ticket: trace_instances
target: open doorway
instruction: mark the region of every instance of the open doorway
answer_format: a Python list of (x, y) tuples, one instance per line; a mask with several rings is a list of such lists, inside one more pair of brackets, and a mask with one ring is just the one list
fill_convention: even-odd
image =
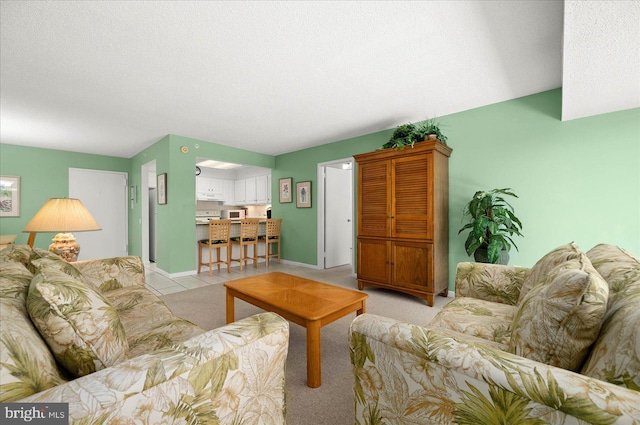
[(155, 226), (151, 226), (155, 221), (155, 210), (151, 210), (150, 205), (155, 206), (155, 195), (151, 194), (151, 188), (155, 190), (156, 184), (156, 161), (154, 160), (142, 165), (141, 170), (141, 191), (140, 195), (141, 209), (141, 220), (142, 258), (143, 262), (148, 263), (152, 260), (155, 261)]
[(354, 223), (353, 218), (353, 158), (347, 158), (318, 164), (318, 267), (323, 269), (346, 265), (354, 266), (353, 255), (353, 238), (354, 232), (353, 227)]

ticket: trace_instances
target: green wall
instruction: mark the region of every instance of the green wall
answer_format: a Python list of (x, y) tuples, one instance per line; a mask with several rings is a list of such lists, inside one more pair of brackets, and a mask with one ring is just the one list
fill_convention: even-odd
[[(515, 239), (520, 251), (512, 250), (510, 264), (529, 266), (552, 248), (574, 240), (585, 251), (600, 242), (614, 243), (640, 255), (640, 108), (564, 122), (560, 120), (561, 90), (558, 89), (438, 118), (453, 150), (450, 163), (450, 285), (452, 289), (456, 263), (470, 260), (463, 248), (466, 235), (458, 235), (464, 206), (475, 191), (509, 186), (520, 196), (512, 203), (523, 224), (525, 237)], [(317, 212), (316, 208), (317, 164), (377, 149), (389, 139), (393, 129), (273, 157), (191, 138), (169, 135), (130, 159), (119, 158), (0, 144), (0, 172), (5, 175), (19, 175), (22, 179), (22, 209), (20, 218), (1, 218), (0, 233), (19, 234), (18, 243), (25, 243), (28, 236), (20, 231), (48, 198), (68, 195), (68, 167), (129, 172), (129, 184), (141, 189), (141, 166), (156, 159), (157, 173), (168, 173), (168, 205), (158, 206), (158, 267), (173, 275), (194, 270), (195, 261), (195, 229), (193, 223), (195, 208), (195, 164), (197, 156), (263, 167), (272, 168), (273, 216), (284, 218), (282, 255), (285, 260), (315, 265), (317, 260)], [(312, 209), (297, 209), (295, 203), (281, 204), (277, 201), (278, 179), (292, 176), (293, 182), (312, 181)], [(129, 245), (131, 255), (141, 255), (141, 206), (139, 201), (129, 212)], [(46, 249), (53, 235), (42, 234), (36, 238), (36, 245)], [(189, 153), (181, 153), (180, 146), (188, 146)]]
[(445, 117), (450, 144), (454, 150), (450, 165), (450, 268), (452, 277), (457, 263), (468, 259), (464, 249), (465, 234), (458, 235), (457, 231), (462, 225), (462, 210), (475, 191), (500, 187), (511, 187), (519, 197), (512, 204), (523, 225), (524, 238), (515, 238), (520, 251), (511, 250), (511, 265), (531, 266), (549, 250), (573, 240), (584, 251), (601, 242), (615, 244), (640, 255), (640, 108), (564, 122), (560, 121), (561, 111), (561, 90), (558, 89)]
[[(522, 220), (524, 237), (514, 239), (521, 251), (511, 250), (511, 265), (531, 266), (549, 250), (573, 240), (585, 251), (600, 242), (616, 244), (640, 254), (640, 108), (564, 122), (560, 121), (561, 90), (557, 89), (525, 97), (438, 118), (453, 150), (450, 160), (450, 283), (452, 290), (456, 263), (470, 260), (464, 250), (465, 234), (457, 235), (462, 223), (463, 207), (477, 190), (510, 187), (520, 196), (513, 201), (517, 216)], [(330, 144), (277, 156), (273, 178), (273, 191), (277, 194), (277, 179), (293, 176), (293, 182), (311, 180), (314, 188), (317, 180), (317, 164), (377, 149), (390, 138), (392, 129)], [(281, 204), (276, 201), (273, 205), (273, 215), (283, 218), (283, 256), (288, 260), (315, 265), (317, 258), (317, 243), (316, 208), (297, 210), (294, 204)]]
[[(56, 197), (68, 197), (69, 179), (69, 168), (79, 168), (123, 172), (129, 172), (129, 160), (122, 158), (29, 147), (6, 144), (0, 144), (0, 174), (7, 175), (20, 176), (21, 191), (20, 195), (21, 206), (20, 217), (4, 217), (0, 219), (0, 234), (18, 234), (16, 243), (25, 245), (29, 234), (21, 231), (48, 199)], [(55, 233), (44, 233), (36, 235), (35, 246), (47, 249)]]
[[(141, 167), (151, 161), (156, 160), (156, 174), (167, 173), (167, 205), (157, 205), (156, 227), (157, 263), (159, 268), (171, 274), (177, 274), (194, 270), (196, 266), (195, 249), (196, 238), (194, 221), (196, 205), (195, 200), (195, 170), (196, 158), (200, 157), (269, 168), (273, 168), (275, 164), (275, 157), (234, 148), (200, 140), (174, 135), (168, 135), (153, 145), (131, 158), (131, 173), (130, 184), (141, 188)], [(129, 215), (130, 239), (130, 253), (134, 255), (142, 255), (141, 230), (140, 224), (142, 209), (139, 201)], [(184, 145), (189, 149), (186, 154), (180, 150)]]

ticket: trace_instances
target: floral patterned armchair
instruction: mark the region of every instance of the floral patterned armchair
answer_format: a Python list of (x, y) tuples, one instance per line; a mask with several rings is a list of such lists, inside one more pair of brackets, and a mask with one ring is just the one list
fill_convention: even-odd
[(0, 253), (0, 402), (69, 402), (69, 423), (123, 423), (132, 424), (162, 423), (283, 424), (285, 419), (285, 367), (289, 334), (288, 322), (273, 313), (259, 314), (207, 332), (193, 324), (173, 315), (162, 301), (145, 288), (143, 264), (138, 257), (122, 257), (69, 264), (43, 250), (21, 246), (11, 246)]
[(474, 263), (459, 263), (456, 276), (456, 296), (434, 319), (427, 328), (369, 314), (361, 315), (352, 322), (349, 338), (354, 376), (355, 424), (481, 424), (490, 423), (579, 424), (594, 423), (640, 424), (640, 258), (615, 246), (600, 244), (584, 255), (573, 243), (550, 252), (530, 269)]

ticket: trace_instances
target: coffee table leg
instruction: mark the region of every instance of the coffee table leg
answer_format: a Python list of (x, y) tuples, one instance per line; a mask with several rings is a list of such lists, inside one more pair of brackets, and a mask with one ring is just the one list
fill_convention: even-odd
[(356, 311), (356, 315), (358, 316), (362, 314), (366, 313), (366, 300), (363, 300), (361, 306), (361, 308)]
[(307, 385), (311, 388), (316, 388), (321, 386), (321, 360), (320, 321), (309, 321), (306, 326), (307, 332)]
[(234, 320), (234, 296), (230, 294), (229, 290), (227, 287), (226, 294), (226, 323), (228, 324), (233, 322)]

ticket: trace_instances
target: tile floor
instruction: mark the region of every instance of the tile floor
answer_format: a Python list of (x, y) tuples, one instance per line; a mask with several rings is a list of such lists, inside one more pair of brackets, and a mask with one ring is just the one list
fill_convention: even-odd
[(208, 268), (203, 268), (199, 274), (175, 278), (169, 278), (156, 271), (155, 263), (145, 264), (146, 286), (155, 294), (159, 296), (204, 286), (223, 283), (229, 280), (238, 279), (242, 277), (276, 271), (279, 271), (294, 274), (303, 274), (314, 269), (281, 263), (271, 261), (268, 270), (264, 263), (259, 263), (257, 269), (252, 266), (244, 267), (241, 272), (238, 266), (232, 267), (229, 273), (223, 266), (219, 272), (215, 267), (210, 277)]

